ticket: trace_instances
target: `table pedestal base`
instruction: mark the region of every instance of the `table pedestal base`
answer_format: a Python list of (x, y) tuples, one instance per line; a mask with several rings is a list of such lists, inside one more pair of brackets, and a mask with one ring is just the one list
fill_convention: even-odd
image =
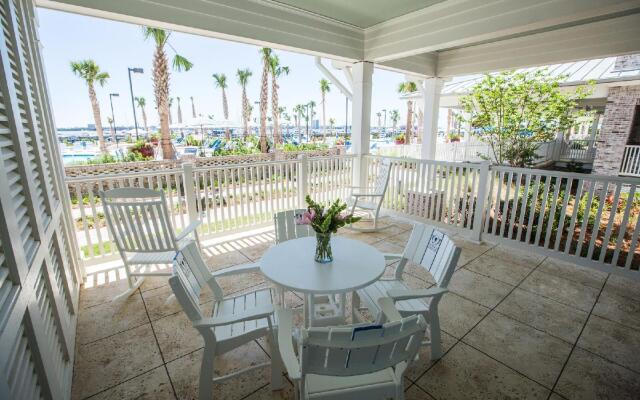
[(315, 327), (326, 326), (336, 326), (345, 324), (345, 312), (346, 294), (339, 294), (337, 295), (306, 295), (305, 308), (305, 324), (307, 327), (311, 326)]

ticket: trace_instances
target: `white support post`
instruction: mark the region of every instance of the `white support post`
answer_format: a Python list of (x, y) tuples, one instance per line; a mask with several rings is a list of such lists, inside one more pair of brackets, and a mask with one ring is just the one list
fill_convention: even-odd
[(198, 220), (198, 215), (196, 201), (196, 194), (194, 178), (193, 163), (184, 163), (183, 166), (183, 177), (184, 191), (187, 209), (190, 222), (194, 222)]
[(442, 89), (443, 81), (441, 78), (430, 78), (424, 80), (423, 92), (424, 116), (423, 139), (421, 149), (421, 159), (435, 159), (437, 142), (438, 120), (440, 100), (440, 94)]
[(487, 201), (489, 181), (489, 174), (490, 164), (487, 160), (481, 163), (480, 168), (479, 180), (477, 198), (475, 204), (475, 210), (473, 210), (473, 218), (472, 239), (480, 243), (484, 223), (485, 209)]
[(353, 154), (357, 156), (354, 163), (353, 174), (353, 184), (359, 186), (365, 186), (366, 182), (366, 168), (363, 156), (369, 154), (370, 144), (371, 92), (372, 94), (372, 85), (373, 63), (364, 61), (355, 63), (352, 68), (353, 80), (352, 130), (352, 138), (351, 136)]
[(300, 208), (306, 208), (305, 198), (308, 193), (308, 155), (302, 154), (298, 157), (300, 161), (298, 168), (297, 178), (298, 192), (298, 203)]

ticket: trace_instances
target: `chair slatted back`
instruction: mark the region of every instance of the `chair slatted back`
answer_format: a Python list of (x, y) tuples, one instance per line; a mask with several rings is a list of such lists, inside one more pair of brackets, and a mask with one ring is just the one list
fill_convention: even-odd
[(294, 210), (287, 210), (274, 214), (274, 225), (275, 229), (276, 243), (281, 243), (290, 240), (303, 237), (312, 236), (314, 232), (310, 225), (300, 225), (296, 224), (296, 220), (307, 210), (303, 209), (296, 209)]
[(374, 185), (374, 194), (380, 195), (384, 195), (389, 181), (391, 169), (391, 161), (385, 157), (382, 161), (379, 167), (378, 172)]
[(223, 300), (223, 291), (209, 271), (207, 266), (201, 255), (195, 242), (191, 242), (176, 254), (173, 265), (173, 275), (169, 279), (169, 283), (172, 289), (183, 309), (191, 321), (197, 320), (202, 318), (202, 312), (200, 306), (200, 295), (203, 287), (208, 286), (212, 292), (216, 301)]
[(350, 376), (371, 373), (395, 366), (404, 361), (409, 362), (414, 359), (425, 334), (426, 324), (422, 316), (414, 315), (397, 321), (389, 322), (383, 325), (359, 327), (335, 327), (311, 328), (302, 331), (302, 338), (300, 349), (301, 370), (303, 374), (315, 374), (335, 376)]
[(143, 188), (119, 188), (100, 192), (106, 220), (112, 236), (120, 252), (132, 252), (143, 253), (175, 251), (177, 247), (174, 231), (170, 220), (165, 198), (164, 192)]
[(446, 287), (448, 284), (455, 269), (460, 253), (460, 249), (455, 244), (447, 235), (431, 226), (423, 224), (416, 224), (414, 227), (404, 252), (403, 257), (411, 261), (424, 267), (433, 277), (438, 287)]

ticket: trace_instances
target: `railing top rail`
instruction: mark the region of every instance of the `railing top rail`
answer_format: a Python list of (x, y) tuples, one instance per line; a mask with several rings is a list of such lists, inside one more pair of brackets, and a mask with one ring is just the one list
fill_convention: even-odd
[(629, 149), (640, 148), (640, 145), (625, 145), (625, 149)]
[(483, 166), (488, 164), (488, 161), (470, 162), (465, 162), (445, 161), (424, 159), (420, 159), (405, 157), (399, 157), (379, 155), (373, 155), (369, 154), (364, 157), (373, 158), (384, 158), (389, 159), (393, 161), (404, 162), (410, 162), (430, 164), (436, 164), (446, 166), (464, 167), (473, 168), (479, 168)]
[(81, 176), (75, 177), (67, 177), (65, 180), (66, 183), (82, 183), (99, 181), (106, 180), (110, 180), (130, 178), (154, 176), (170, 174), (177, 173), (182, 173), (182, 168), (175, 168), (171, 169), (164, 169), (157, 171), (147, 171), (125, 172), (114, 174), (88, 175)]
[(288, 159), (273, 161), (266, 161), (246, 163), (239, 163), (219, 165), (205, 166), (194, 167), (193, 170), (196, 171), (200, 171), (221, 170), (238, 168), (242, 167), (246, 168), (247, 167), (263, 166), (285, 164), (293, 164), (301, 162), (298, 158), (291, 158), (293, 159)]
[(552, 177), (582, 179), (590, 181), (599, 181), (618, 182), (627, 184), (640, 185), (640, 178), (634, 178), (613, 176), (589, 174), (570, 172), (555, 171), (539, 169), (522, 168), (516, 167), (492, 165), (489, 170), (495, 171), (523, 173), (533, 175), (544, 175)]
[(321, 160), (336, 159), (353, 159), (357, 157), (353, 154), (344, 154), (342, 155), (331, 156), (313, 157), (309, 157), (308, 160), (311, 161)]

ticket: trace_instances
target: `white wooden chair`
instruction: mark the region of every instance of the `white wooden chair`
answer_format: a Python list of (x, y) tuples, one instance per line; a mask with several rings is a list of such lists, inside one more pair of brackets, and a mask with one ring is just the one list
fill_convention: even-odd
[(352, 225), (347, 226), (350, 229), (365, 232), (374, 232), (379, 230), (378, 225), (379, 214), (387, 190), (391, 169), (391, 161), (385, 158), (381, 161), (376, 179), (372, 187), (352, 187), (352, 191), (350, 196), (346, 201), (350, 208), (352, 215), (358, 209), (362, 210), (371, 215), (373, 223), (373, 228), (359, 228)]
[[(414, 227), (408, 242), (402, 255), (386, 255), (386, 259), (400, 259), (393, 279), (381, 279), (373, 284), (354, 293), (352, 300), (352, 317), (355, 322), (362, 319), (358, 312), (361, 299), (372, 314), (376, 316), (378, 322), (382, 321), (384, 315), (378, 303), (379, 298), (389, 297), (393, 299), (396, 307), (402, 316), (417, 314), (423, 315), (429, 327), (429, 340), (425, 344), (431, 344), (431, 359), (440, 359), (442, 352), (441, 337), (438, 310), (438, 304), (444, 294), (448, 292), (447, 286), (455, 269), (461, 250), (443, 233), (429, 226), (417, 223)], [(431, 288), (412, 289), (404, 282), (402, 277), (405, 266), (410, 261), (423, 266), (431, 275), (437, 284)]]
[(143, 283), (145, 276), (171, 276), (170, 268), (164, 271), (148, 271), (149, 266), (161, 264), (171, 265), (177, 251), (193, 240), (198, 241), (196, 229), (200, 221), (193, 222), (184, 229), (180, 234), (176, 234), (173, 228), (166, 204), (164, 192), (143, 188), (119, 188), (100, 192), (105, 218), (113, 240), (122, 258), (128, 282), (129, 289), (116, 297), (113, 301), (130, 296)]
[[(344, 306), (346, 298), (344, 294), (335, 296), (331, 295), (312, 295), (308, 296), (305, 303), (307, 308), (305, 315), (305, 326), (323, 326), (340, 324), (344, 323)], [(274, 215), (274, 223), (276, 244), (290, 240), (305, 237), (314, 236), (315, 232), (310, 225), (300, 225), (296, 224), (296, 220), (302, 216), (306, 209), (296, 209), (279, 212)], [(279, 289), (281, 297), (280, 304), (284, 304), (284, 291)]]
[(289, 376), (294, 381), (300, 399), (404, 399), (403, 376), (409, 365), (416, 357), (418, 349), (424, 337), (426, 324), (422, 316), (418, 315), (402, 318), (395, 309), (391, 298), (381, 299), (381, 307), (386, 314), (389, 321), (383, 325), (370, 325), (316, 328), (302, 329), (298, 336), (298, 358), (292, 343), (292, 312), (278, 307), (276, 313), (280, 323), (278, 339), (282, 360)]
[[(192, 242), (177, 254), (174, 262), (173, 275), (169, 280), (169, 284), (185, 313), (204, 339), (204, 349), (199, 378), (199, 400), (211, 399), (213, 394), (213, 385), (246, 372), (271, 365), (271, 383), (274, 390), (281, 388), (283, 383), (283, 368), (280, 359), (276, 339), (272, 289), (266, 288), (236, 296), (224, 297), (223, 292), (215, 278), (259, 271), (259, 267), (255, 265), (244, 265), (227, 268), (211, 273), (208, 269), (196, 245)], [(266, 337), (271, 347), (272, 361), (249, 367), (230, 374), (214, 377), (214, 365), (216, 357), (262, 337)], [(200, 292), (205, 285), (214, 293), (214, 303), (211, 317), (205, 317), (200, 306)]]

